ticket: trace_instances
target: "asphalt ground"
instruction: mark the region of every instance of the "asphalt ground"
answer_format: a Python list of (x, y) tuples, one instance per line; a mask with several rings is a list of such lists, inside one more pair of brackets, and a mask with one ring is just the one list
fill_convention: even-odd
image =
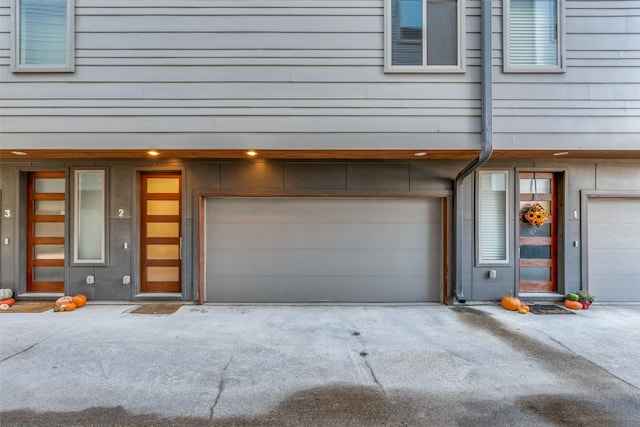
[(640, 426), (640, 306), (594, 305), (589, 309), (566, 315), (522, 315), (494, 305), (463, 306), (419, 305), (324, 305), (184, 306), (170, 315), (132, 314), (135, 305), (91, 304), (70, 313), (1, 313), (0, 318), (0, 426), (495, 426)]

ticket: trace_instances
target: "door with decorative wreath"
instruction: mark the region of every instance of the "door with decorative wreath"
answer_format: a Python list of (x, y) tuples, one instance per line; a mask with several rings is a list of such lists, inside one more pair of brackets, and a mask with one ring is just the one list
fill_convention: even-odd
[(519, 177), (519, 210), (518, 231), (519, 293), (557, 293), (557, 186), (555, 174), (551, 172), (520, 172)]

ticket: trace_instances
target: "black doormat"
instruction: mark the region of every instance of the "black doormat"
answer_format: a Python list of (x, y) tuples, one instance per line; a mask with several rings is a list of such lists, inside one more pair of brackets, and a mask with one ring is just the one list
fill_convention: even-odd
[(557, 305), (551, 304), (533, 304), (529, 305), (530, 313), (541, 315), (554, 314), (561, 314), (559, 315), (568, 314), (575, 314), (575, 313), (563, 307)]

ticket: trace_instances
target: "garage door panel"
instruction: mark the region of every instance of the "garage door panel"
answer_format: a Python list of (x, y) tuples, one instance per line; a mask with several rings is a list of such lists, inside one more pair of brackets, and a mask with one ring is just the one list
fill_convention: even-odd
[(442, 283), (442, 199), (340, 198), (277, 198), (210, 198), (206, 204), (206, 223), (205, 300), (225, 302), (291, 302), (314, 301), (379, 302), (441, 301)]
[[(434, 301), (439, 299), (439, 278), (433, 278), (433, 283), (429, 286), (424, 286), (430, 279), (424, 276), (405, 276), (401, 282), (394, 281), (395, 277), (383, 276), (367, 276), (367, 297), (363, 299), (360, 278), (349, 276), (288, 276), (230, 276), (218, 277), (212, 299), (219, 302), (397, 302)], [(247, 287), (247, 283), (252, 283), (251, 287)]]
[[(628, 223), (608, 223), (603, 222), (599, 223), (591, 223), (592, 225), (589, 236), (590, 244), (589, 249), (598, 250), (602, 248), (609, 250), (617, 248), (622, 249), (640, 249), (640, 242), (637, 235), (638, 231), (638, 224)], [(615, 248), (612, 248), (612, 241), (615, 241)]]
[(587, 264), (589, 292), (595, 295), (597, 301), (605, 302), (628, 301), (640, 301), (640, 230), (640, 198), (590, 198), (588, 202), (587, 229), (588, 247)]
[(404, 275), (410, 272), (426, 275), (429, 270), (437, 269), (441, 259), (438, 253), (425, 260), (423, 251), (395, 250), (380, 250), (375, 252), (360, 250), (356, 251), (348, 250), (322, 251), (314, 250), (225, 250), (211, 252), (214, 260), (207, 269), (214, 281), (218, 271), (226, 275), (249, 274), (254, 276), (265, 275), (277, 275), (286, 270), (289, 274), (300, 276), (333, 275), (365, 276), (374, 275)]
[[(333, 209), (327, 210), (318, 208), (324, 198), (296, 198), (294, 204), (288, 204), (286, 211), (287, 222), (299, 223), (344, 222), (354, 222), (354, 218), (360, 218), (367, 222), (423, 222), (428, 221), (437, 222), (441, 214), (441, 204), (440, 199), (431, 199), (431, 203), (425, 203), (425, 199), (389, 199), (384, 209), (380, 210), (380, 205), (385, 199), (345, 198), (341, 199), (339, 203), (340, 209)], [(283, 216), (281, 204), (283, 199), (279, 198), (266, 197), (264, 198), (226, 198), (224, 203), (212, 203), (207, 214), (207, 221), (217, 223), (232, 222), (282, 222)], [(331, 203), (337, 200), (333, 198), (325, 198), (325, 202)], [(411, 205), (411, 209), (406, 208)]]
[[(330, 224), (324, 223), (314, 224), (311, 228), (308, 224), (294, 223), (261, 223), (257, 224), (225, 223), (224, 226), (217, 224), (209, 224), (207, 236), (208, 249), (224, 248), (285, 249), (356, 249), (364, 247), (385, 247), (390, 249), (403, 248), (440, 248), (440, 242), (424, 237), (438, 235), (441, 231), (441, 225), (430, 223), (403, 223), (399, 224), (377, 223), (369, 223), (353, 224), (338, 223)], [(286, 240), (280, 237), (287, 235)]]

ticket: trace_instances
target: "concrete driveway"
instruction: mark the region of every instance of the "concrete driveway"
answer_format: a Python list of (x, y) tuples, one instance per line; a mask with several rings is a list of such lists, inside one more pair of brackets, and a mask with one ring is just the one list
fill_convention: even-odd
[(451, 307), (430, 305), (383, 306), (208, 306), (185, 305), (171, 315), (132, 315), (133, 305), (93, 305), (68, 313), (0, 314), (0, 425), (100, 425), (232, 425), (237, 426), (280, 425), (392, 425), (438, 426), (481, 425), (583, 425), (638, 426), (640, 418), (640, 306), (595, 305), (589, 310), (567, 315), (522, 315), (494, 306)]

